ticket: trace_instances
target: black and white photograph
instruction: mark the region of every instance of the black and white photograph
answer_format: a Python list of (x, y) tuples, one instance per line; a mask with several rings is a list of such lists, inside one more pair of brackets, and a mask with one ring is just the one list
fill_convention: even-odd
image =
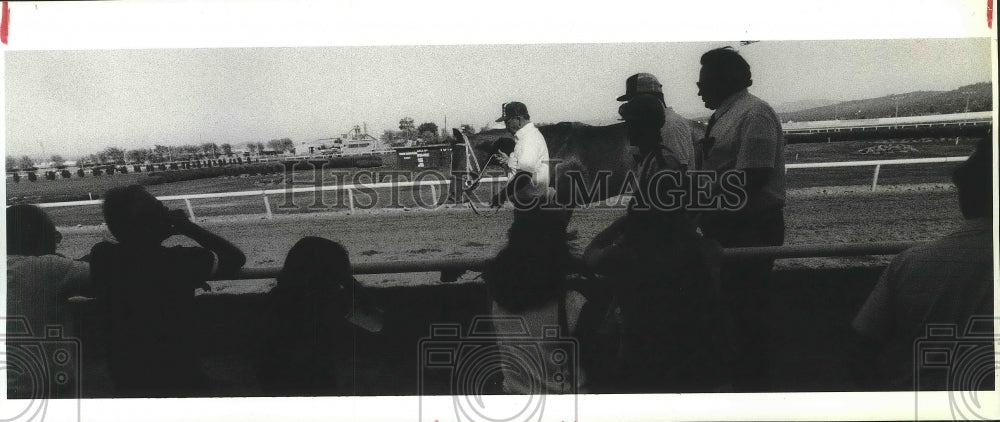
[[(998, 419), (996, 307), (997, 42), (992, 2), (939, 2), (917, 26), (940, 21), (944, 29), (888, 32), (856, 2), (838, 14), (858, 32), (825, 22), (813, 31), (787, 15), (789, 36), (777, 36), (768, 27), (774, 5), (741, 22), (735, 5), (714, 29), (709, 5), (663, 19), (681, 29), (658, 28), (655, 16), (671, 8), (637, 3), (540, 6), (519, 2), (474, 7), (445, 1), (416, 5), (301, 2), (253, 24), (239, 18), (268, 16), (279, 3), (137, 3), (74, 4), (2, 3), (6, 251), (3, 421), (114, 420), (167, 410), (144, 419), (521, 421), (931, 418), (971, 420)], [(88, 17), (51, 32), (76, 12)]]

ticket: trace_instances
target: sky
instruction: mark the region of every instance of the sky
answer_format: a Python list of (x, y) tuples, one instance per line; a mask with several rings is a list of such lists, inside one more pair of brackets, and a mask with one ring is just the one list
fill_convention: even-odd
[(515, 100), (525, 102), (535, 122), (581, 121), (599, 123), (614, 121), (626, 77), (637, 72), (652, 72), (663, 83), (667, 102), (688, 118), (707, 115), (696, 90), (700, 55), (711, 48), (732, 45), (749, 61), (754, 76), (751, 92), (774, 105), (805, 100), (853, 100), (921, 90), (947, 90), (991, 79), (990, 40), (983, 38), (947, 39), (801, 41), (762, 41), (745, 46), (729, 42), (321, 47), (75, 50), (71, 51), (6, 51), (6, 155), (44, 158), (57, 153), (71, 159), (111, 146), (127, 149), (210, 142), (238, 145), (287, 137), (298, 143), (344, 134), (355, 124), (366, 124), (369, 132), (377, 137), (385, 129), (396, 129), (401, 117), (412, 117), (417, 124), (428, 122), (455, 127), (467, 123), (479, 128), (499, 117), (501, 103)]

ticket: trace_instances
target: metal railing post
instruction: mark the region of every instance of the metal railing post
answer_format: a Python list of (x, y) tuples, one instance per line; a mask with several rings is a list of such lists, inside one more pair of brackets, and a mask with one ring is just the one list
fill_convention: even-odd
[(269, 219), (273, 219), (273, 214), (270, 206), (269, 199), (266, 193), (262, 193), (263, 201), (265, 207), (266, 213), (266, 217)]
[(192, 205), (189, 199), (185, 198), (184, 201), (186, 205), (189, 214), (189, 218), (193, 220), (194, 218), (195, 220), (195, 213), (194, 213)]
[[(430, 186), (432, 194), (432, 200), (434, 204), (437, 204), (438, 198), (437, 190), (437, 186), (435, 184), (431, 184)], [(419, 196), (419, 191), (418, 194)]]
[(877, 164), (874, 171), (871, 190), (874, 192), (875, 191), (877, 187), (877, 183), (881, 165)]
[(348, 198), (348, 204), (350, 212), (352, 213), (355, 211), (354, 206), (354, 204), (353, 189), (349, 188), (347, 188)]

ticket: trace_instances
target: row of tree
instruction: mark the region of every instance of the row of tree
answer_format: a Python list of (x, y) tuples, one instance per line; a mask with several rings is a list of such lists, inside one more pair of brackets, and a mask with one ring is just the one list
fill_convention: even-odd
[[(428, 144), (447, 143), (454, 140), (453, 136), (449, 133), (447, 128), (443, 128), (439, 131), (438, 124), (431, 122), (422, 123), (418, 126), (415, 126), (413, 118), (405, 117), (399, 121), (399, 130), (385, 130), (379, 139), (385, 143), (393, 147), (404, 146), (408, 140), (416, 140), (419, 144)], [(469, 135), (476, 133), (472, 125), (466, 124), (460, 125), (462, 133)]]
[[(210, 142), (197, 145), (188, 145), (172, 146), (156, 145), (152, 148), (145, 148), (125, 150), (115, 147), (108, 147), (99, 152), (82, 157), (77, 165), (96, 165), (138, 163), (158, 163), (174, 161), (185, 161), (211, 159), (217, 159), (223, 156), (230, 157), (234, 155), (234, 147), (228, 143), (218, 144)], [(404, 146), (410, 140), (416, 140), (418, 145), (445, 143), (455, 140), (445, 127), (440, 130), (435, 122), (424, 122), (417, 126), (412, 118), (404, 117), (399, 122), (399, 130), (385, 130), (379, 140), (391, 147)], [(295, 152), (294, 142), (289, 137), (261, 142), (249, 142), (245, 144), (247, 151), (252, 155), (263, 154), (267, 148), (278, 153)], [(7, 170), (18, 169), (33, 169), (36, 163), (27, 155), (19, 157), (6, 156), (6, 166)], [(60, 155), (53, 155), (49, 158), (55, 168), (63, 167), (66, 160)], [(469, 135), (475, 134), (475, 130), (471, 125), (461, 124), (461, 131)]]
[[(198, 145), (188, 145), (172, 146), (156, 145), (152, 148), (145, 148), (124, 150), (116, 147), (108, 147), (99, 152), (82, 157), (77, 164), (82, 165), (96, 165), (138, 163), (158, 163), (176, 161), (186, 161), (212, 159), (217, 159), (221, 157), (232, 157), (234, 153), (234, 146), (228, 143), (217, 144), (209, 142)], [(244, 145), (251, 155), (261, 154), (268, 148), (279, 153), (294, 152), (295, 148), (294, 142), (288, 138), (284, 138), (261, 142), (249, 142)], [(22, 170), (33, 169), (36, 164), (32, 158), (26, 155), (19, 157), (6, 156), (6, 169), (11, 170), (18, 169)], [(61, 155), (52, 155), (50, 159), (53, 167), (59, 168), (64, 166), (66, 161)]]

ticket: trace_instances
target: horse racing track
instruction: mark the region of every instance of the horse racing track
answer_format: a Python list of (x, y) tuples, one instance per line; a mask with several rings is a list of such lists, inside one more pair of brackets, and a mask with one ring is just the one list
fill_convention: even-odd
[[(435, 210), (411, 209), (376, 209), (352, 213), (334, 212), (275, 216), (271, 221), (255, 215), (207, 219), (202, 224), (235, 243), (248, 254), (248, 267), (272, 267), (281, 265), (287, 252), (296, 241), (305, 235), (322, 236), (342, 242), (349, 249), (353, 262), (380, 262), (406, 260), (490, 257), (503, 245), (512, 214), (509, 208), (496, 212), (484, 209), (479, 216), (463, 205)], [(799, 189), (790, 192), (786, 209), (787, 231), (786, 244), (802, 244), (930, 240), (956, 229), (961, 223), (954, 190), (938, 183), (872, 192), (863, 189), (827, 188)], [(569, 227), (579, 235), (574, 243), (579, 252), (603, 228), (625, 212), (620, 207), (577, 210)], [(85, 255), (91, 246), (110, 235), (103, 226), (64, 227), (59, 228), (65, 234), (59, 252), (72, 257)], [(886, 257), (853, 257), (849, 258), (817, 258), (778, 261), (780, 267), (816, 267), (885, 264)], [(437, 274), (392, 274), (360, 277), (367, 283), (423, 283), (437, 281)]]

